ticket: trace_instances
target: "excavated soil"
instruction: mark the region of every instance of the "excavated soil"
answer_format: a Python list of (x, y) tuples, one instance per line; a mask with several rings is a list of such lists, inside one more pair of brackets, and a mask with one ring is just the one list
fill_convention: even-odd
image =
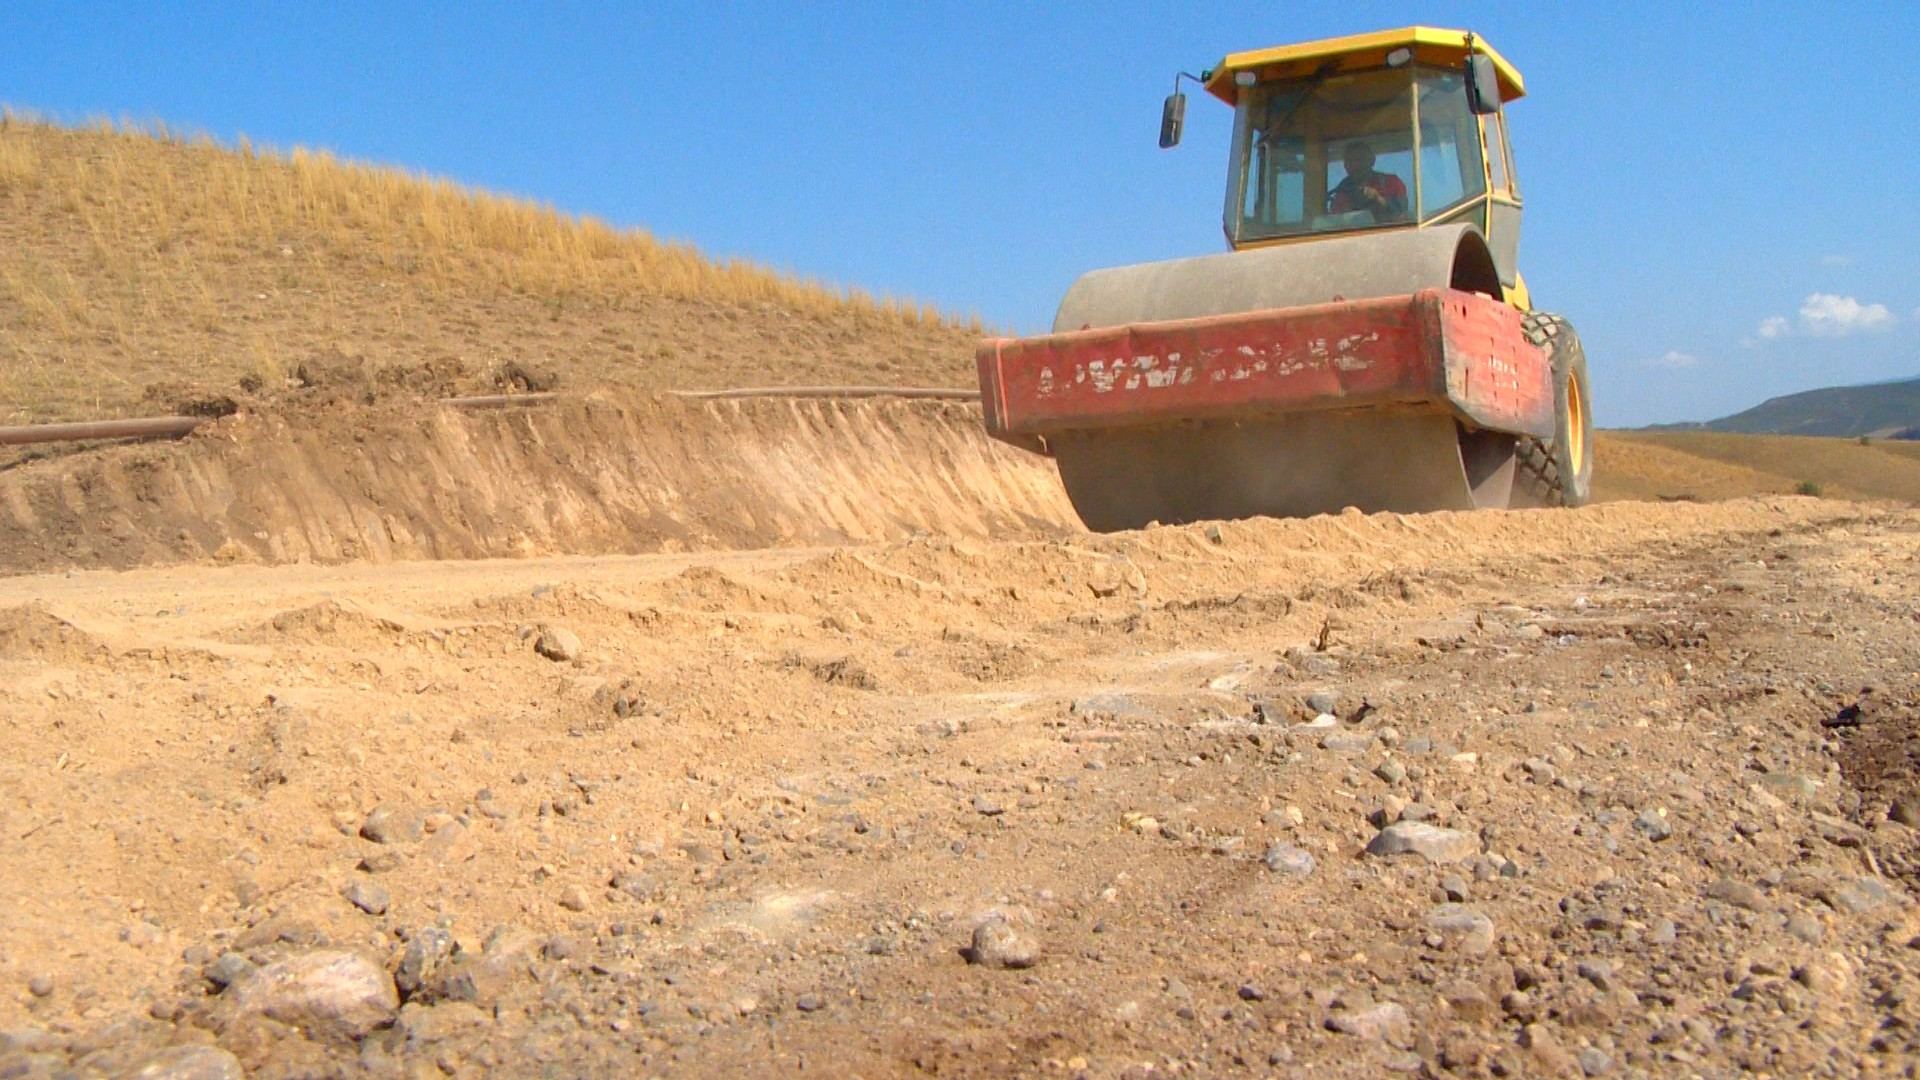
[(0, 471), (0, 573), (194, 562), (324, 562), (675, 551), (880, 541), (927, 533), (963, 537), (1080, 531), (1048, 460), (984, 438), (977, 407), (901, 400), (590, 398), (488, 410), (445, 409), (405, 398), (342, 399), (330, 394), (320, 399), (272, 402), (218, 420), (181, 442), (114, 447), (22, 461)]
[[(1920, 515), (1796, 497), (1713, 504), (1617, 504), (1578, 511), (1327, 518), (992, 540), (940, 534), (846, 547), (390, 564), (179, 566), (0, 579), (0, 1075), (1087, 1075), (1832, 1075), (1910, 1071), (1920, 1046), (1920, 921), (1911, 874), (1920, 834), (1903, 822), (1920, 674)], [(531, 417), (485, 417), (481, 430), (539, 432)]]

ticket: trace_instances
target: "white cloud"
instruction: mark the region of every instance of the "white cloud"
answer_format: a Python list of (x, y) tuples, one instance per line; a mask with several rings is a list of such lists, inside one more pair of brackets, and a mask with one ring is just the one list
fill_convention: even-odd
[(1798, 309), (1798, 323), (1783, 316), (1774, 315), (1764, 318), (1755, 330), (1760, 340), (1780, 339), (1797, 332), (1819, 337), (1840, 337), (1854, 334), (1886, 331), (1900, 320), (1882, 303), (1863, 303), (1854, 297), (1823, 293), (1814, 293), (1807, 296)]
[(1642, 361), (1645, 366), (1673, 369), (1691, 368), (1698, 364), (1698, 358), (1694, 355), (1676, 350), (1670, 350), (1661, 356)]
[(1819, 261), (1820, 265), (1828, 267), (1846, 267), (1851, 265), (1853, 261), (1852, 257), (1844, 254), (1828, 254), (1820, 257)]
[(1863, 304), (1854, 297), (1815, 293), (1808, 296), (1799, 309), (1800, 322), (1803, 329), (1816, 336), (1843, 336), (1855, 333), (1881, 331), (1889, 328), (1898, 320), (1884, 304), (1875, 303)]

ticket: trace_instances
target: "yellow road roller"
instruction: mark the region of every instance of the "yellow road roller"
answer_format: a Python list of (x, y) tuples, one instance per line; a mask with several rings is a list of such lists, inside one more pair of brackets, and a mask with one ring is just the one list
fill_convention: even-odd
[(1054, 458), (1067, 493), (1089, 528), (1105, 531), (1206, 519), (1306, 515), (1344, 510), (1404, 511), (1580, 505), (1590, 497), (1592, 439), (1586, 366), (1579, 340), (1565, 318), (1533, 309), (1518, 264), (1523, 199), (1507, 136), (1503, 108), (1525, 94), (1521, 74), (1487, 43), (1467, 31), (1413, 27), (1231, 54), (1200, 75), (1178, 74), (1162, 111), (1161, 146), (1181, 141), (1188, 79), (1235, 110), (1224, 206), (1225, 253), (1097, 270), (1072, 284), (1047, 335), (985, 341), (976, 352), (987, 426), (993, 436)]

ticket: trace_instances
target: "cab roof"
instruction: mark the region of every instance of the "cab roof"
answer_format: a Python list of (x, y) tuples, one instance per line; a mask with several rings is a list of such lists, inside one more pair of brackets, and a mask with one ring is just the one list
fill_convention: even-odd
[(1353, 70), (1384, 66), (1388, 52), (1404, 47), (1412, 49), (1415, 61), (1454, 67), (1463, 63), (1471, 37), (1473, 50), (1491, 57), (1495, 68), (1503, 102), (1515, 101), (1526, 93), (1520, 72), (1481, 38), (1461, 30), (1415, 26), (1228, 54), (1221, 62), (1202, 76), (1206, 90), (1229, 104), (1236, 103), (1240, 88), (1234, 80), (1239, 72), (1253, 72), (1261, 81), (1310, 75), (1331, 60), (1337, 62), (1337, 70)]

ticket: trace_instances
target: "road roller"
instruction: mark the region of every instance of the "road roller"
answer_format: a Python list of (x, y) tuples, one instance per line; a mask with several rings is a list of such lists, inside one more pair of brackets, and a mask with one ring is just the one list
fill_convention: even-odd
[(1521, 74), (1490, 45), (1468, 31), (1413, 27), (1231, 54), (1200, 75), (1178, 74), (1162, 112), (1160, 146), (1181, 141), (1188, 80), (1235, 110), (1223, 215), (1227, 252), (1098, 270), (1072, 284), (1047, 335), (985, 340), (976, 357), (989, 433), (1055, 459), (1064, 488), (1088, 528), (1109, 531), (1211, 519), (1366, 511), (1420, 511), (1581, 505), (1590, 495), (1592, 441), (1586, 363), (1577, 335), (1563, 316), (1534, 309), (1517, 263), (1523, 202), (1504, 121), (1504, 108), (1525, 94)]

